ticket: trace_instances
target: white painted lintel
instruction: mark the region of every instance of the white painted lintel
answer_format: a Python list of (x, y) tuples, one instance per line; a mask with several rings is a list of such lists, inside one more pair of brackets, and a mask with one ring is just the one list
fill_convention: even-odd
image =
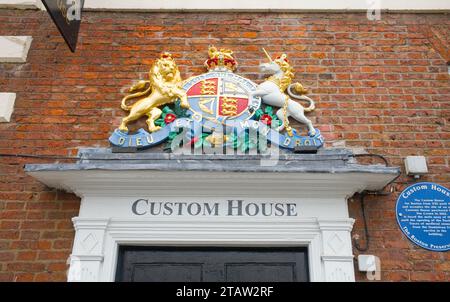
[(445, 0), (404, 0), (390, 1), (374, 0), (370, 1), (360, 0), (345, 0), (341, 1), (327, 0), (303, 1), (281, 0), (248, 0), (244, 1), (240, 0), (219, 1), (197, 0), (173, 0), (169, 1), (163, 0), (144, 1), (140, 0), (130, 0), (126, 1), (116, 0), (86, 0), (85, 5), (86, 10), (93, 10), (148, 11), (249, 11), (268, 12), (275, 11), (308, 12), (344, 12), (359, 11), (364, 12), (370, 9), (380, 9), (386, 11), (399, 11), (428, 12), (432, 11), (439, 12), (450, 10), (450, 2)]
[[(218, 1), (215, 2), (207, 0), (173, 0), (169, 1), (165, 0), (154, 0), (150, 1), (140, 0), (85, 0), (85, 11), (132, 11), (139, 12), (143, 11), (152, 12), (193, 12), (197, 11), (210, 12), (323, 12), (365, 12), (369, 9), (379, 9), (386, 12), (439, 13), (450, 11), (450, 1), (444, 0), (398, 0), (394, 1), (376, 0), (344, 0), (340, 1), (330, 0), (301, 1), (283, 0), (250, 0), (244, 1), (240, 0)], [(44, 9), (40, 0), (0, 0), (0, 8), (37, 9)]]

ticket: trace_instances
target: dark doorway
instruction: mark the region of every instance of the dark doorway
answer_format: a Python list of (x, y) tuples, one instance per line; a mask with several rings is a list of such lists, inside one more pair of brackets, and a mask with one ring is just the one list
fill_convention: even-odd
[(124, 246), (120, 247), (116, 277), (116, 281), (125, 282), (301, 282), (308, 281), (308, 271), (307, 248), (224, 248), (182, 247), (132, 247)]

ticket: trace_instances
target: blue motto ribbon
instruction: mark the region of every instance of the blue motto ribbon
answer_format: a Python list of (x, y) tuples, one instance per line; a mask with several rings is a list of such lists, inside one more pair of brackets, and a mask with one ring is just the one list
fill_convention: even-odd
[(319, 129), (315, 129), (317, 133), (313, 136), (302, 136), (298, 135), (297, 131), (293, 130), (293, 136), (290, 136), (286, 133), (283, 134), (269, 127), (265, 124), (259, 121), (251, 120), (246, 121), (227, 123), (225, 127), (229, 127), (233, 128), (237, 136), (242, 135), (246, 130), (252, 131), (256, 131), (266, 137), (269, 142), (282, 148), (288, 149), (292, 150), (297, 147), (308, 146), (316, 147), (317, 149), (323, 146), (324, 142), (324, 138), (321, 134)]
[(116, 129), (110, 137), (109, 140), (112, 145), (116, 147), (124, 147), (122, 148), (132, 147), (140, 149), (144, 149), (161, 144), (168, 139), (171, 132), (174, 132), (184, 128), (191, 128), (193, 121), (190, 119), (185, 118), (181, 118), (176, 120), (170, 124), (163, 127), (158, 131), (151, 133), (141, 128), (137, 132), (133, 134), (129, 134), (118, 129)]
[[(135, 134), (129, 134), (116, 129), (110, 137), (109, 140), (113, 146), (126, 148), (131, 147), (141, 149), (145, 149), (162, 143), (169, 138), (170, 133), (177, 132), (181, 130), (188, 130), (181, 133), (186, 139), (191, 139), (202, 134), (205, 129), (202, 124), (191, 119), (187, 118), (181, 118), (176, 120), (172, 123), (163, 127), (158, 132), (150, 133), (141, 128)], [(238, 122), (237, 121), (229, 122), (225, 122), (225, 134), (229, 134), (234, 133), (238, 136), (242, 135), (247, 131), (254, 131), (266, 137), (269, 142), (283, 148), (292, 150), (297, 147), (308, 146), (319, 148), (324, 145), (324, 139), (318, 128), (314, 136), (299, 136), (295, 130), (292, 137), (286, 133), (282, 134), (259, 121), (251, 120)], [(223, 126), (212, 122), (208, 121), (205, 123), (212, 123), (206, 128), (213, 129)]]

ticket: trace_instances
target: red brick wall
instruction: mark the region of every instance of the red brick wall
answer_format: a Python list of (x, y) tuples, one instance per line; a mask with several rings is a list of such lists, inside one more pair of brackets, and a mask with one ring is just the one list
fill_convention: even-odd
[[(361, 146), (374, 153), (385, 155), (393, 165), (402, 165), (402, 158), (408, 155), (427, 155), (430, 172), (423, 180), (436, 182), (449, 187), (449, 77), (447, 71), (450, 19), (445, 15), (383, 14), (380, 22), (368, 21), (364, 14), (198, 14), (104, 13), (85, 13), (77, 54), (70, 53), (45, 12), (0, 10), (0, 35), (30, 35), (34, 38), (26, 64), (0, 64), (0, 91), (18, 93), (12, 123), (0, 124), (0, 153), (16, 154), (75, 155), (79, 147), (108, 147), (107, 139), (123, 114), (119, 106), (125, 88), (140, 76), (144, 78), (151, 62), (163, 50), (173, 52), (184, 77), (204, 72), (203, 65), (210, 44), (233, 49), (240, 65), (238, 73), (257, 81), (262, 80), (256, 66), (265, 59), (260, 49), (263, 45), (272, 53), (287, 52), (297, 72), (297, 79), (309, 88), (318, 108), (310, 117), (323, 132), (330, 146), (337, 141), (345, 142), (347, 146)], [(23, 164), (51, 162), (55, 160), (1, 157), (0, 162), (0, 281), (23, 281), (66, 280), (66, 260), (70, 253), (74, 234), (70, 218), (77, 215), (80, 201), (73, 195), (47, 188), (23, 173)], [(369, 231), (372, 238), (368, 253), (381, 257), (382, 280), (450, 280), (450, 253), (430, 253), (408, 242), (396, 225), (394, 209), (397, 193), (414, 180), (403, 176), (398, 181), (395, 193), (388, 197), (371, 197), (366, 200)], [(353, 234), (364, 236), (358, 201), (349, 201), (350, 212), (357, 220)], [(358, 279), (365, 280), (365, 276), (356, 272)]]

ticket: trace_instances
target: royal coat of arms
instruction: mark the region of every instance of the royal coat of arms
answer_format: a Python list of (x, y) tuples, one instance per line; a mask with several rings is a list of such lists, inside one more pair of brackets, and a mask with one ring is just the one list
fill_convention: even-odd
[[(208, 73), (182, 80), (179, 70), (171, 54), (165, 52), (153, 65), (149, 74), (149, 80), (139, 82), (129, 89), (130, 94), (122, 100), (122, 109), (129, 112), (108, 140), (116, 150), (140, 150), (166, 142), (166, 149), (173, 151), (185, 144), (194, 148), (211, 147), (224, 147), (238, 149), (245, 152), (253, 148), (263, 152), (264, 146), (271, 145), (294, 151), (315, 151), (323, 146), (323, 137), (304, 114), (315, 109), (315, 102), (306, 96), (307, 92), (300, 83), (292, 83), (294, 71), (285, 54), (274, 59), (264, 50), (269, 62), (260, 65), (260, 70), (269, 76), (265, 81), (258, 85), (250, 80), (234, 73), (238, 65), (231, 50), (209, 47), (209, 57), (205, 63)], [(130, 133), (127, 125), (143, 117), (147, 118), (147, 129), (140, 129), (135, 133)], [(291, 117), (306, 125), (308, 129), (307, 135), (299, 135), (299, 132), (291, 127), (289, 121)], [(309, 102), (309, 106), (305, 108), (299, 101)], [(249, 132), (256, 133), (253, 137)]]

